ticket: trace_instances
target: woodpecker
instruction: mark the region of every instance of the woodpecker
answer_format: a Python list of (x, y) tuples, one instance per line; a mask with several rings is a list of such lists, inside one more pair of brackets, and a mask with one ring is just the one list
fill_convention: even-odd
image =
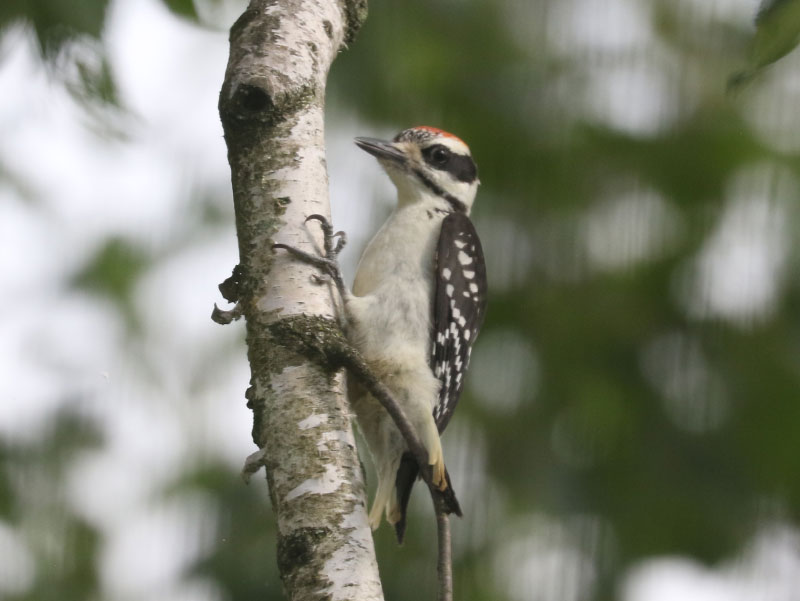
[[(443, 491), (447, 512), (462, 514), (445, 467), (440, 438), (459, 400), (473, 344), (484, 319), (487, 301), (486, 271), (481, 243), (469, 216), (479, 184), (477, 169), (467, 145), (454, 135), (433, 127), (421, 126), (403, 130), (390, 141), (360, 137), (354, 142), (378, 161), (397, 188), (397, 204), (390, 216), (372, 239), (360, 259), (352, 290), (346, 289), (335, 261), (344, 240), (335, 245), (330, 241), (332, 229), (320, 215), (311, 216), (321, 221), (326, 235), (326, 258), (315, 258), (282, 245), (276, 245), (329, 271), (343, 296), (346, 335), (401, 406), (427, 451), (434, 485)], [(385, 515), (401, 543), (405, 532), (407, 503), (420, 468), (386, 410), (352, 378), (348, 379), (348, 397), (377, 469), (378, 484), (368, 521), (375, 530)]]

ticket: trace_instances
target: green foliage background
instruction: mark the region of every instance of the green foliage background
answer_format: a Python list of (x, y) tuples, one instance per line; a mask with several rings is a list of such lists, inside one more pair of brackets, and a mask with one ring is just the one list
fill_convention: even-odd
[[(330, 77), (330, 120), (352, 115), (378, 131), (429, 123), (457, 133), (473, 148), (483, 183), (474, 214), (486, 248), (492, 292), (489, 315), (476, 352), (472, 379), (445, 444), (466, 515), (455, 527), (457, 599), (619, 599), (625, 570), (648, 558), (673, 555), (690, 557), (712, 567), (737, 555), (766, 523), (798, 524), (800, 508), (800, 316), (798, 224), (800, 121), (783, 80), (798, 82), (786, 46), (796, 10), (780, 20), (781, 56), (762, 57), (771, 30), (732, 17), (723, 9), (703, 11), (696, 2), (644, 1), (645, 29), (635, 43), (615, 43), (630, 34), (597, 6), (598, 28), (611, 27), (611, 43), (597, 44), (574, 33), (560, 17), (584, 2), (545, 1), (372, 0), (368, 20), (354, 45), (337, 59)], [(52, 431), (43, 441), (1, 442), (0, 517), (13, 526), (36, 520), (58, 525), (49, 544), (32, 543), (40, 563), (34, 586), (13, 600), (100, 598), (101, 532), (61, 505), (63, 476), (71, 457), (108, 442), (101, 427), (67, 410), (53, 417)], [(208, 458), (162, 491), (166, 498), (202, 493), (216, 511), (214, 545), (186, 574), (213, 582), (216, 596), (233, 600), (281, 598), (265, 491), (243, 485), (227, 467)], [(417, 499), (406, 545), (397, 549), (386, 527), (375, 534), (387, 599), (434, 598), (433, 523), (424, 499)], [(133, 299), (139, 276), (163, 258), (111, 237), (69, 285), (112, 300), (134, 339), (144, 340)], [(4, 4), (0, 23), (27, 20), (56, 73), (70, 43), (100, 36), (106, 3), (82, 1), (80, 10), (63, 10), (63, 1)], [(103, 59), (81, 73), (83, 102), (122, 104)], [(741, 243), (771, 244), (776, 267), (766, 270), (767, 287), (738, 260)], [(638, 102), (659, 102), (650, 119), (627, 121), (606, 107), (609, 86), (635, 113)], [(627, 69), (665, 83), (654, 96), (613, 77)], [(211, 196), (200, 221), (233, 228), (221, 198)], [(31, 517), (31, 489), (20, 483), (20, 474), (44, 473), (36, 494), (38, 516)], [(729, 76), (747, 68), (747, 82), (733, 96), (725, 92)], [(716, 293), (714, 269), (728, 271), (734, 292)], [(176, 14), (197, 21), (194, 4), (169, 2)], [(530, 567), (563, 552), (546, 578)], [(755, 289), (752, 303), (726, 304), (726, 298)], [(719, 233), (733, 220), (733, 235)], [(242, 345), (218, 351), (245, 353)], [(133, 354), (151, 352), (144, 343)]]

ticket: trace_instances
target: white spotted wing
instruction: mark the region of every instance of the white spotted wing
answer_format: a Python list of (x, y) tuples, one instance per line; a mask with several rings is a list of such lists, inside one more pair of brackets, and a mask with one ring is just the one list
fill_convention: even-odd
[(434, 298), (431, 361), (432, 370), (442, 384), (438, 400), (434, 409), (434, 417), (440, 433), (444, 430), (458, 402), (470, 360), (471, 349), (484, 319), (487, 302), (487, 285), (485, 264), (481, 244), (473, 224), (465, 214), (457, 212), (449, 215), (443, 220), (437, 247), (435, 271), (436, 289)]

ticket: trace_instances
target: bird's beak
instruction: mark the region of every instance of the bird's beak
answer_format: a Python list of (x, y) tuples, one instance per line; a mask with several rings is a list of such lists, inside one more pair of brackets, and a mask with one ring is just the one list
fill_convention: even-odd
[(387, 160), (402, 163), (406, 161), (406, 154), (394, 144), (389, 142), (373, 138), (363, 137), (356, 137), (355, 142), (357, 146), (380, 160)]

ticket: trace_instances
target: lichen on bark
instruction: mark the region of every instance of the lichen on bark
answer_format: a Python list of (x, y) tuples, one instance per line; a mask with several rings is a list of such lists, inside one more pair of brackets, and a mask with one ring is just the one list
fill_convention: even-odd
[(231, 171), (241, 265), (226, 290), (246, 319), (248, 355), (252, 379), (246, 395), (254, 414), (253, 439), (261, 449), (256, 458), (264, 464), (278, 527), (279, 570), (289, 599), (353, 599), (379, 601), (383, 598), (366, 514), (364, 481), (353, 435), (349, 410), (343, 392), (343, 376), (325, 359), (340, 338), (331, 290), (314, 282), (314, 269), (271, 250), (276, 241), (314, 252), (321, 242), (319, 229), (305, 225), (305, 217), (314, 213), (330, 216), (324, 146), (324, 92), (328, 70), (336, 54), (352, 40), (366, 13), (365, 0), (254, 0), (230, 30), (231, 51), (219, 103)]

